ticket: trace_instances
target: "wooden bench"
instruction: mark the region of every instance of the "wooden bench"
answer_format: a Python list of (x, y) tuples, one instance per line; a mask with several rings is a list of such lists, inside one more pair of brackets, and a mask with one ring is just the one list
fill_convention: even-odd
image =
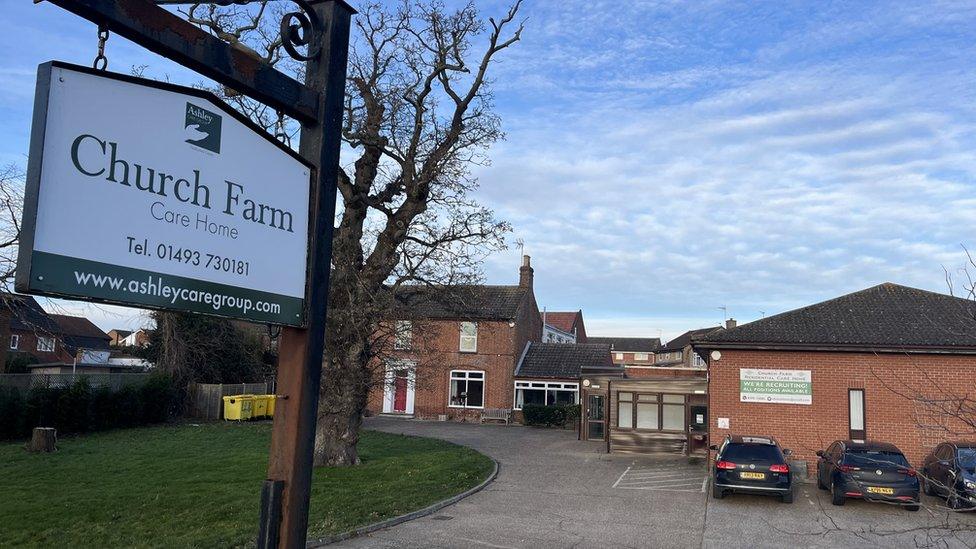
[(504, 421), (506, 425), (511, 423), (512, 410), (508, 409), (486, 409), (481, 411), (481, 423), (488, 421)]

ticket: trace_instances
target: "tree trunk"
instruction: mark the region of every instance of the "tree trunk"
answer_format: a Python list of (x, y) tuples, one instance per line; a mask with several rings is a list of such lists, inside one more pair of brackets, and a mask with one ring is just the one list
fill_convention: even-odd
[(360, 464), (357, 447), (362, 419), (362, 413), (366, 406), (369, 385), (367, 364), (361, 364), (358, 351), (363, 346), (354, 344), (339, 360), (326, 360), (323, 367), (319, 407), (316, 429), (315, 454), (314, 466), (351, 466)]
[(56, 432), (55, 428), (38, 427), (34, 428), (31, 440), (27, 444), (26, 448), (29, 452), (36, 453), (48, 453), (56, 451)]

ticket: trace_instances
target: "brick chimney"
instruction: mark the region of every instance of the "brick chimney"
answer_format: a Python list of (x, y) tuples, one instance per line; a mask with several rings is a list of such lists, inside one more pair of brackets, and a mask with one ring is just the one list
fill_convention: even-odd
[(532, 288), (533, 286), (534, 271), (531, 266), (530, 261), (530, 256), (526, 255), (523, 255), (522, 260), (522, 265), (519, 270), (520, 277), (519, 282), (519, 287)]
[(736, 327), (737, 326), (737, 322), (734, 318), (730, 318), (726, 320), (725, 327), (727, 329), (731, 329)]

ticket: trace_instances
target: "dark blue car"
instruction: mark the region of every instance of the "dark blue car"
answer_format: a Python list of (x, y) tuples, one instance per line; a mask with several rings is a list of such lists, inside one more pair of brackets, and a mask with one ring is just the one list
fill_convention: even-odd
[(945, 498), (949, 507), (956, 510), (973, 510), (976, 506), (976, 442), (945, 442), (938, 445), (925, 459), (921, 470), (924, 489), (926, 494)]
[(720, 446), (712, 446), (711, 449), (718, 452), (714, 466), (712, 482), (712, 494), (714, 498), (721, 499), (728, 493), (747, 493), (778, 496), (785, 503), (792, 503), (794, 498), (792, 473), (786, 460), (790, 450), (783, 450), (773, 438), (762, 436), (730, 436), (726, 437)]
[(900, 450), (892, 444), (882, 442), (842, 440), (833, 442), (825, 451), (818, 451), (817, 482), (819, 488), (831, 491), (831, 500), (834, 505), (843, 505), (848, 498), (858, 498), (866, 500), (899, 504), (911, 511), (919, 510), (920, 486), (916, 473)]

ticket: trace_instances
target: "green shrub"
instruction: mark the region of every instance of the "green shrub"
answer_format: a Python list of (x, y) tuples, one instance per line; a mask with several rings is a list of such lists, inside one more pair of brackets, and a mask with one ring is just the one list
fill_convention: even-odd
[[(523, 420), (526, 425), (553, 427), (561, 427), (575, 420), (579, 415), (579, 405), (555, 405), (547, 406), (531, 404), (527, 404), (522, 407)], [(575, 412), (575, 416), (571, 415)]]
[(83, 376), (70, 386), (61, 388), (35, 388), (24, 394), (14, 388), (0, 387), (0, 439), (29, 438), (33, 427), (55, 427), (59, 434), (72, 434), (157, 423), (168, 420), (173, 409), (176, 392), (171, 377), (163, 374), (152, 375), (141, 387), (126, 386), (115, 392), (107, 387), (92, 388), (87, 378)]

